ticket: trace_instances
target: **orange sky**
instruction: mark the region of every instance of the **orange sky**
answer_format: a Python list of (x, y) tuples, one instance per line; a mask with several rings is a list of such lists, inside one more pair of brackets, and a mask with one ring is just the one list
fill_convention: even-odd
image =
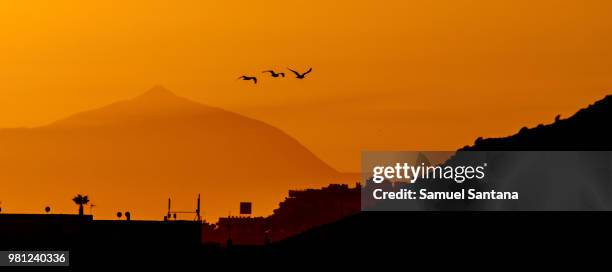
[[(502, 136), (512, 134), (524, 125), (552, 122), (557, 113), (566, 116), (609, 93), (612, 85), (612, 1), (510, 1), (458, 0), (418, 1), (396, 0), (378, 1), (340, 0), (280, 1), (234, 1), (176, 0), (170, 1), (58, 1), (1, 1), (0, 11), (0, 127), (31, 126), (42, 125), (74, 113), (138, 95), (156, 84), (161, 84), (182, 96), (249, 116), (279, 127), (303, 143), (325, 161), (340, 171), (358, 171), (361, 149), (412, 150), (452, 150), (470, 143), (479, 136)], [(315, 70), (306, 81), (265, 79), (257, 87), (234, 79), (243, 74), (259, 75), (263, 69), (281, 69), (289, 66), (302, 70), (312, 66)]]

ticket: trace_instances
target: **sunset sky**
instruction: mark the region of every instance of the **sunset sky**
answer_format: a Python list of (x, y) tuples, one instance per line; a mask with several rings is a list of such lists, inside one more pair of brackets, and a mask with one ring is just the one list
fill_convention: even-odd
[[(382, 1), (338, 0), (282, 1), (278, 0), (236, 1), (176, 0), (170, 1), (1, 1), (0, 13), (0, 127), (40, 126), (76, 113), (139, 95), (158, 83), (180, 95), (202, 103), (236, 112), (274, 125), (294, 137), (338, 171), (358, 172), (360, 150), (453, 150), (471, 143), (479, 136), (490, 137), (511, 135), (522, 127), (552, 122), (558, 113), (565, 117), (612, 92), (612, 1), (578, 1), (392, 0)], [(312, 66), (314, 70), (306, 80), (266, 78), (260, 71), (288, 67), (303, 71)], [(243, 74), (260, 76), (258, 86), (235, 79)]]

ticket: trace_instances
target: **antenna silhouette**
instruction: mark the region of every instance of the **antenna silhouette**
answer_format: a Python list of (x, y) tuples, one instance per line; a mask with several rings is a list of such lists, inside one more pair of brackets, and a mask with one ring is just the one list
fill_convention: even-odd
[(198, 194), (196, 206), (196, 207), (195, 211), (173, 211), (172, 209), (171, 202), (171, 198), (168, 198), (168, 209), (167, 214), (165, 218), (169, 219), (174, 218), (176, 221), (177, 215), (178, 214), (195, 214), (195, 216), (194, 220), (199, 222), (200, 220), (201, 222), (201, 200), (199, 192)]

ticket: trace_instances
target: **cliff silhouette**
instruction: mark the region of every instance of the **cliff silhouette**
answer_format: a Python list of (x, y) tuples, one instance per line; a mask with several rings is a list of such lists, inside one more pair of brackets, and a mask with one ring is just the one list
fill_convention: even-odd
[(486, 139), (478, 138), (472, 146), (466, 146), (460, 151), (474, 151), (478, 150), (489, 151), (497, 150), (501, 151), (518, 150), (561, 150), (565, 151), (580, 150), (612, 150), (612, 131), (609, 124), (612, 119), (612, 95), (609, 95), (604, 98), (580, 110), (572, 116), (566, 119), (560, 119), (559, 115), (554, 122), (546, 125), (542, 124), (532, 128), (522, 127), (519, 132), (511, 136), (499, 138), (492, 138)]
[(205, 217), (213, 220), (229, 211), (241, 201), (253, 201), (256, 214), (269, 215), (289, 188), (310, 188), (338, 182), (342, 175), (317, 157), (300, 143), (282, 131), (263, 122), (217, 108), (204, 105), (178, 96), (163, 87), (156, 87), (137, 97), (93, 110), (76, 114), (43, 127), (7, 129), (0, 130), (0, 179), (4, 180), (2, 200), (7, 212), (12, 211), (35, 213), (47, 205), (52, 205), (56, 211), (65, 213), (75, 211), (70, 199), (75, 192), (89, 194), (96, 206), (93, 211), (97, 218), (113, 218), (117, 210), (131, 210), (135, 219), (152, 219), (161, 220), (166, 211), (167, 198), (172, 196), (174, 207), (179, 210), (192, 210), (197, 193), (202, 193), (202, 210)]

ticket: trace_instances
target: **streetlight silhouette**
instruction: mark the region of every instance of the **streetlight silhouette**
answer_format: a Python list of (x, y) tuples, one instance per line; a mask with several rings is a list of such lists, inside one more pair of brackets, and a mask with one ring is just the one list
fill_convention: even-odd
[(90, 203), (89, 206), (90, 214), (93, 215), (93, 208), (97, 206), (96, 205), (92, 203)]

